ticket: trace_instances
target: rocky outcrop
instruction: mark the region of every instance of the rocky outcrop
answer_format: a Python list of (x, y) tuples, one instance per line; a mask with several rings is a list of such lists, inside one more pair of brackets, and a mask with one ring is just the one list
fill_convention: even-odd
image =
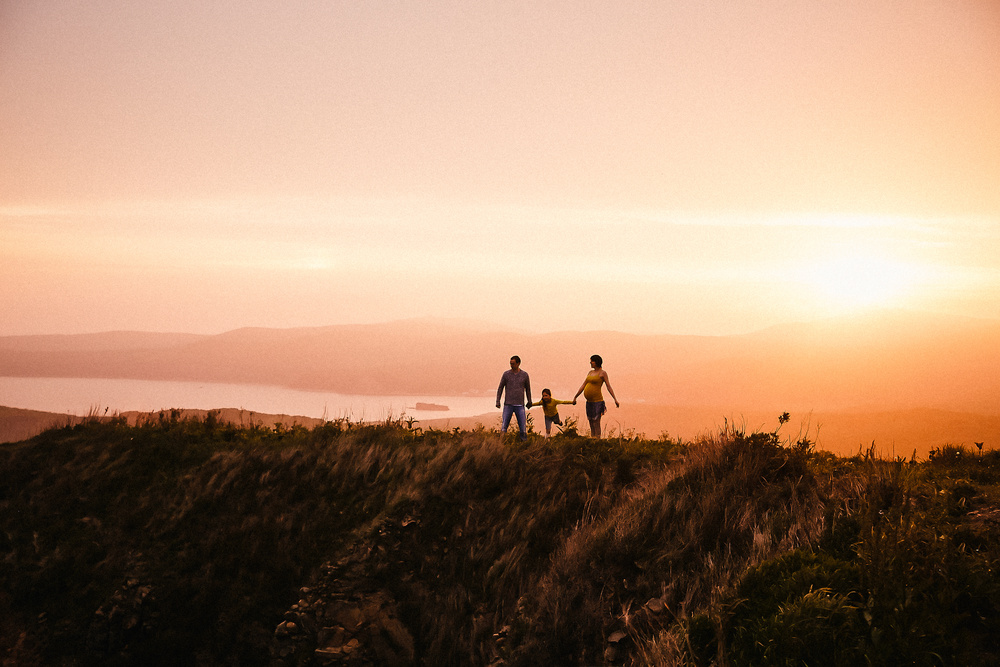
[(406, 530), (411, 524), (404, 520), (401, 525), (387, 520), (386, 524), (376, 531), (372, 539), (359, 541), (339, 560), (325, 564), (316, 584), (300, 589), (300, 598), (284, 615), (284, 619), (275, 629), (271, 652), (273, 667), (312, 666), (374, 666), (401, 667), (416, 664), (416, 645), (413, 632), (403, 621), (400, 606), (388, 586), (379, 585), (388, 559), (393, 560), (386, 545), (399, 544), (391, 535), (398, 530)]
[(95, 613), (87, 633), (87, 649), (91, 656), (102, 661), (111, 660), (128, 662), (132, 657), (133, 647), (145, 641), (155, 629), (155, 622), (158, 616), (152, 586), (141, 583), (139, 579), (129, 578)]
[(399, 618), (396, 602), (384, 591), (376, 591), (367, 595), (328, 590), (326, 598), (316, 589), (302, 588), (302, 598), (285, 615), (285, 619), (276, 628), (272, 665), (332, 665), (357, 666), (376, 665), (397, 666), (412, 665), (415, 661), (414, 637)]

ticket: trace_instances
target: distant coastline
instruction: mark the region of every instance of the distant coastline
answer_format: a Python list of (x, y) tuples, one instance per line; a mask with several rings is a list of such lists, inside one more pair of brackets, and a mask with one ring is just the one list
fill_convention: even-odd
[(165, 409), (180, 408), (206, 410), (233, 408), (264, 414), (300, 415), (307, 418), (348, 419), (355, 421), (383, 420), (405, 414), (419, 418), (444, 412), (456, 417), (477, 416), (493, 408), (488, 398), (472, 396), (446, 396), (434, 394), (365, 395), (296, 389), (271, 385), (115, 378), (8, 377), (0, 375), (0, 404), (21, 409), (80, 416), (96, 412), (153, 412)]

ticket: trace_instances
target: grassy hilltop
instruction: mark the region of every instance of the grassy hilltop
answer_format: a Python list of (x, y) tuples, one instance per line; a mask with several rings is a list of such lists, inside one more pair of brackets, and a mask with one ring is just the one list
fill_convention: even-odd
[(779, 431), (747, 434), (732, 429), (697, 442), (620, 438), (596, 441), (569, 434), (522, 444), (489, 430), (423, 431), (403, 421), (364, 426), (338, 420), (315, 428), (235, 427), (216, 418), (182, 419), (177, 412), (132, 427), (120, 419), (70, 425), (0, 449), (0, 653), (4, 665), (765, 665), (992, 665), (1000, 661), (1000, 454), (942, 448), (925, 461), (833, 457)]

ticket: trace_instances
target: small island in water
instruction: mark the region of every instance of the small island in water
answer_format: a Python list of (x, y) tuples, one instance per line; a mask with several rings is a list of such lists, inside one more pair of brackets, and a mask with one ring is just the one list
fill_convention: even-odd
[(415, 410), (436, 411), (448, 411), (449, 407), (445, 405), (430, 403), (417, 402), (414, 408)]

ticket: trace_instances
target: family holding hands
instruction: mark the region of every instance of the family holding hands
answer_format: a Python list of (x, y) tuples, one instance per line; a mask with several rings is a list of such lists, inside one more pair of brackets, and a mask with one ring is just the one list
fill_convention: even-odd
[(512, 415), (517, 418), (520, 440), (527, 440), (526, 421), (526, 408), (542, 406), (545, 419), (545, 436), (549, 438), (552, 424), (563, 425), (557, 406), (561, 404), (576, 404), (581, 392), (586, 400), (586, 412), (591, 431), (591, 437), (601, 438), (601, 419), (607, 410), (601, 387), (605, 385), (616, 406), (621, 407), (610, 384), (607, 372), (602, 369), (603, 360), (598, 354), (590, 357), (591, 370), (578, 390), (572, 400), (558, 400), (553, 398), (549, 389), (543, 389), (540, 402), (532, 403), (529, 375), (520, 368), (521, 359), (516, 355), (510, 358), (511, 369), (503, 373), (498, 389), (496, 407), (501, 409), (501, 396), (504, 396), (501, 432), (505, 433), (509, 426)]

